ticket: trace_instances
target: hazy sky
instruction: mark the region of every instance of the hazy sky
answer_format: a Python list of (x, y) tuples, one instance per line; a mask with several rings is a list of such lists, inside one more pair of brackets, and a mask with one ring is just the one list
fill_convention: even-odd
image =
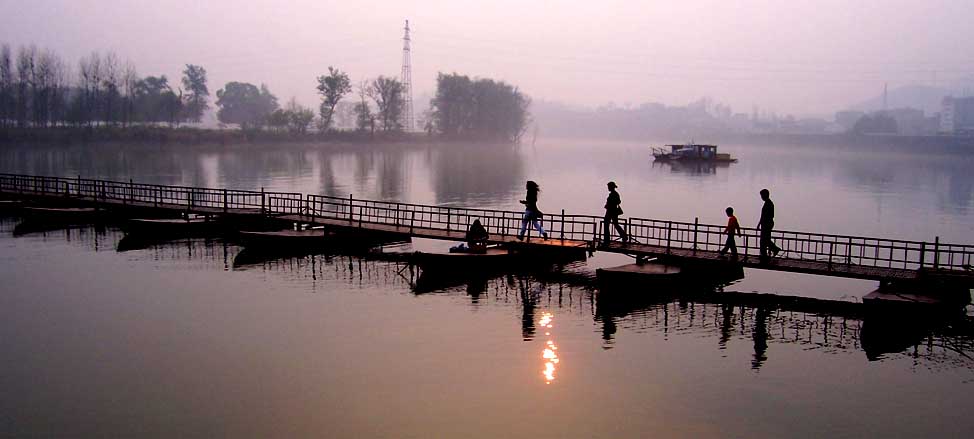
[(731, 104), (738, 112), (749, 112), (754, 105), (781, 113), (824, 114), (880, 93), (885, 81), (892, 87), (913, 83), (949, 85), (964, 77), (974, 77), (974, 4), (971, 0), (751, 1), (457, 1), (389, 2), (304, 0), (281, 1), (169, 0), (42, 0), (20, 1), (0, 0), (0, 41), (16, 45), (30, 43), (55, 50), (76, 67), (77, 58), (94, 50), (112, 50), (134, 62), (141, 75), (165, 74), (177, 82), (184, 63), (202, 64), (210, 74), (211, 93), (230, 80), (266, 83), (282, 102), (294, 95), (305, 105), (317, 105), (314, 79), (331, 65), (349, 72), (355, 82), (366, 77), (400, 74), (403, 20), (409, 19), (413, 30), (414, 97), (432, 91), (438, 70), (502, 79), (516, 85), (535, 98), (585, 105), (652, 101), (681, 105), (703, 96)]

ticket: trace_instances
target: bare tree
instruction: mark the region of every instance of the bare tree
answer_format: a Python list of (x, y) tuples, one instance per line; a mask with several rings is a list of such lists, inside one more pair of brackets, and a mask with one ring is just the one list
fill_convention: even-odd
[(356, 117), (356, 129), (363, 131), (368, 128), (370, 130), (370, 134), (374, 135), (376, 122), (376, 117), (372, 112), (367, 99), (371, 85), (370, 81), (364, 79), (357, 88), (359, 98), (359, 102), (354, 106), (354, 110)]
[(384, 131), (402, 130), (401, 117), (404, 106), (402, 98), (402, 92), (403, 88), (401, 82), (393, 78), (379, 76), (371, 82), (366, 89), (366, 93), (376, 104), (378, 113), (377, 116)]
[(126, 61), (122, 73), (122, 88), (123, 92), (121, 110), (121, 119), (123, 126), (129, 126), (135, 119), (135, 105), (136, 89), (139, 79), (135, 66), (131, 61)]
[(8, 127), (14, 116), (14, 75), (11, 50), (9, 44), (3, 44), (0, 48), (0, 127)]
[(31, 83), (33, 70), (34, 58), (36, 52), (36, 48), (32, 46), (28, 48), (21, 46), (18, 51), (16, 65), (16, 103), (15, 116), (18, 126), (23, 127), (27, 126), (28, 117), (30, 113), (31, 104), (30, 99)]
[(103, 105), (102, 109), (103, 113), (103, 119), (106, 124), (115, 125), (117, 110), (116, 105), (120, 95), (119, 89), (121, 77), (121, 72), (117, 55), (113, 52), (107, 52), (102, 59), (101, 66), (102, 77), (101, 86), (103, 93)]

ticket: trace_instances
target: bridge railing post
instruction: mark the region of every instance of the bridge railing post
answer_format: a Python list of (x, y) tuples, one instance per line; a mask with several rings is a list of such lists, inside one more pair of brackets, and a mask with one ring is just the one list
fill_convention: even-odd
[(565, 239), (565, 234), (564, 236), (565, 228), (565, 210), (561, 208), (560, 229), (560, 237), (563, 242)]
[(670, 254), (671, 245), (672, 223), (671, 221), (667, 221), (666, 247), (666, 254)]
[(695, 217), (694, 221), (694, 225), (693, 244), (692, 248), (694, 252), (695, 253), (698, 247), (697, 242), (698, 244), (698, 234), (699, 218)]
[(446, 211), (447, 221), (446, 228), (447, 232), (451, 232), (451, 209), (447, 206)]
[(852, 240), (851, 236), (848, 240), (846, 251), (846, 265), (851, 265)]
[(829, 245), (829, 250), (828, 269), (831, 270), (832, 268), (833, 259), (834, 251), (834, 246), (835, 242), (830, 240)]
[(593, 224), (592, 242), (594, 243), (598, 241), (598, 220), (594, 219), (593, 218), (592, 226)]
[(933, 267), (935, 270), (939, 269), (939, 236), (935, 236), (934, 251), (934, 258)]
[(349, 194), (348, 211), (348, 219), (350, 224), (354, 222), (353, 213), (353, 194)]
[(922, 270), (924, 266), (925, 260), (926, 247), (926, 243), (925, 241), (921, 243), (920, 252), (919, 265), (919, 269)]
[(223, 209), (224, 213), (228, 212), (228, 195), (227, 190), (225, 187), (222, 191), (223, 205)]

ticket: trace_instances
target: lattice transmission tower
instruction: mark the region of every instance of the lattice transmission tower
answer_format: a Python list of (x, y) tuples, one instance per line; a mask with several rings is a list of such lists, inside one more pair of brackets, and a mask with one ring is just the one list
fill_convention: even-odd
[(401, 76), (403, 98), (403, 105), (402, 124), (405, 131), (413, 131), (415, 127), (413, 108), (411, 78), (410, 39), (410, 31), (408, 19), (406, 20), (404, 29), (403, 46), (402, 71)]

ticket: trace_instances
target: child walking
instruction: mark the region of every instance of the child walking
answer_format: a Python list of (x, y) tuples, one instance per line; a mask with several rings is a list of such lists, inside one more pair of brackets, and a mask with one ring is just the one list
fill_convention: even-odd
[(728, 218), (728, 222), (725, 231), (727, 235), (725, 246), (719, 251), (719, 257), (725, 257), (726, 252), (730, 250), (733, 259), (737, 260), (738, 254), (735, 239), (735, 235), (739, 235), (741, 233), (739, 223), (734, 213), (734, 209), (731, 207), (726, 207), (725, 212)]

